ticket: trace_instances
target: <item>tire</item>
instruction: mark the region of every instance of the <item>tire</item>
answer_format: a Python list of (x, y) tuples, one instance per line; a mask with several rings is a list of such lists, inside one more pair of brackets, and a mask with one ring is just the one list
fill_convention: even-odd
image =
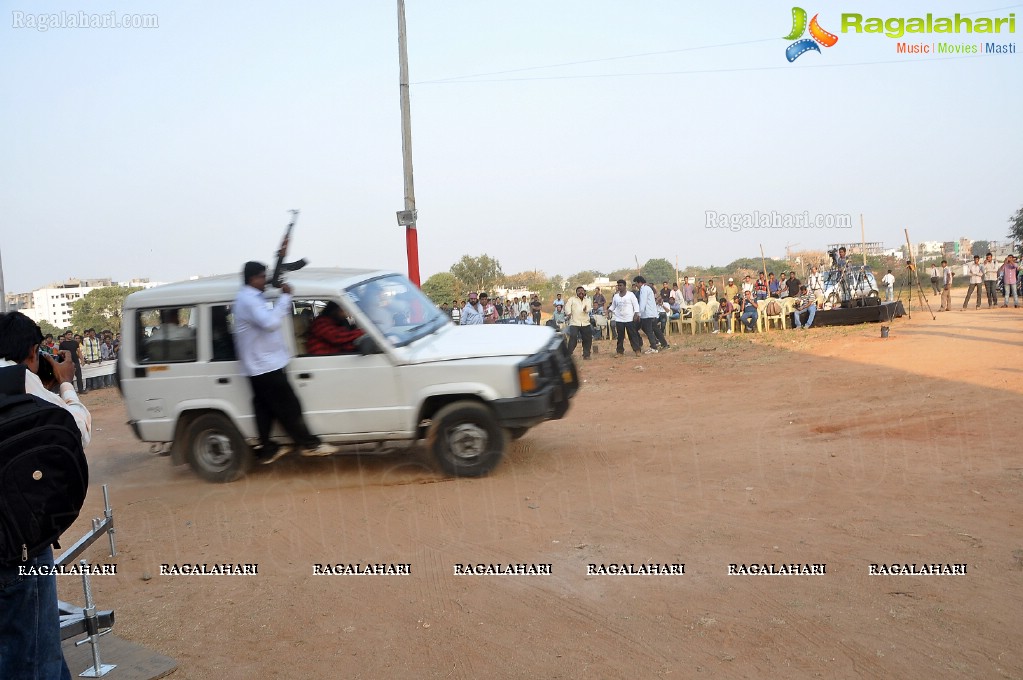
[(824, 310), (830, 310), (840, 306), (840, 302), (838, 294), (833, 292), (826, 297), (824, 304)]
[(527, 433), (529, 428), (523, 427), (514, 427), (512, 428), (508, 428), (508, 434), (510, 439), (514, 441), (519, 439)]
[(232, 482), (244, 476), (253, 466), (253, 453), (234, 425), (224, 416), (218, 413), (207, 413), (196, 418), (188, 427), (186, 433), (186, 458), (189, 464), (198, 475), (207, 481), (218, 483)]
[(503, 456), (507, 440), (505, 429), (498, 424), (490, 408), (480, 403), (471, 401), (457, 401), (442, 408), (433, 416), (427, 436), (427, 446), (444, 472), (453, 476), (476, 477), (485, 475), (495, 467)]

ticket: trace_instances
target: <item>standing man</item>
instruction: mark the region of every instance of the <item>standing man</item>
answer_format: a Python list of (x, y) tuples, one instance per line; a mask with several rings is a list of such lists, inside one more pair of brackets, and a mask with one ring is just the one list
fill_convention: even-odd
[(795, 271), (789, 271), (789, 277), (785, 283), (787, 287), (789, 297), (795, 298), (801, 294), (801, 281), (796, 276)]
[(969, 302), (971, 296), (976, 289), (976, 309), (980, 309), (981, 303), (981, 292), (983, 285), (983, 278), (984, 272), (983, 265), (981, 264), (979, 255), (974, 255), (972, 263), (968, 265), (967, 271), (969, 278), (969, 284), (968, 291), (964, 300), (963, 306), (961, 311), (965, 311)]
[(954, 275), (951, 268), (947, 265), (947, 260), (941, 260), (942, 272), (942, 280), (941, 303), (938, 311), (951, 311), (951, 300), (950, 296), (953, 277)]
[(998, 272), (998, 267), (997, 263), (993, 261), (992, 253), (988, 252), (982, 265), (983, 269), (983, 279), (986, 291), (988, 308), (997, 307), (997, 296), (996, 287)]
[(733, 277), (729, 277), (727, 283), (724, 287), (724, 295), (729, 302), (734, 302), (736, 297), (739, 295), (739, 288), (735, 285)]
[(530, 310), (534, 325), (540, 325), (542, 310), (542, 304), (539, 300), (537, 294), (532, 294), (530, 304)]
[(641, 275), (636, 275), (633, 280), (634, 286), (638, 286), (638, 293), (641, 329), (647, 336), (651, 346), (644, 352), (648, 354), (657, 353), (659, 345), (661, 349), (667, 349), (669, 346), (658, 324), (659, 311), (656, 304), (654, 290), (646, 283), (646, 279)]
[(624, 356), (624, 340), (627, 333), (634, 354), (639, 356), (642, 345), (642, 341), (637, 330), (636, 326), (640, 319), (638, 300), (632, 292), (627, 289), (627, 282), (621, 278), (617, 282), (617, 291), (612, 298), (609, 310), (613, 318), (616, 327), (617, 339), (616, 357)]
[[(0, 564), (0, 678), (67, 679), (71, 677), (61, 649), (60, 617), (58, 609), (56, 576), (53, 570), (53, 552), (50, 546), (39, 554), (16, 564)], [(41, 355), (38, 350), (43, 337), (37, 324), (19, 311), (0, 315), (0, 366), (3, 373), (11, 373), (13, 367), (20, 364), (25, 366), (23, 383), (16, 386), (11, 378), (7, 387), (24, 392), (70, 412), (79, 428), (83, 448), (91, 441), (91, 415), (79, 399), (71, 382), (75, 369), (69, 350), (62, 350), (63, 362), (56, 362), (48, 353)], [(37, 374), (40, 361), (49, 361), (56, 385), (44, 386)], [(60, 397), (47, 388), (56, 386)]]
[(269, 464), (290, 452), (292, 447), (281, 447), (270, 438), (273, 422), (277, 420), (305, 456), (320, 456), (333, 454), (336, 450), (309, 432), (303, 417), (301, 405), (288, 380), (285, 370), (290, 354), (282, 332), (284, 318), (291, 313), (291, 287), (286, 283), (281, 286), (282, 294), (272, 308), (267, 308), (267, 300), (262, 296), (266, 286), (266, 265), (251, 261), (243, 266), (243, 285), (233, 304), (235, 344), (244, 375), (248, 377), (253, 393), (253, 405), (260, 445), (257, 451), (257, 459), (264, 464)]
[(935, 295), (941, 295), (941, 285), (940, 285), (942, 273), (938, 266), (934, 264), (932, 264), (929, 271), (931, 285)]
[(894, 302), (894, 288), (895, 278), (891, 269), (889, 269), (886, 275), (882, 278), (882, 282), (885, 286), (886, 302)]
[(1018, 297), (1018, 275), (1019, 269), (1016, 263), (1014, 255), (1009, 254), (1002, 266), (998, 268), (997, 272), (1004, 275), (1004, 301), (1001, 307), (1006, 308), (1011, 293), (1013, 299), (1015, 308), (1019, 308)]
[[(83, 357), (86, 364), (98, 363), (101, 359), (101, 352), (100, 343), (93, 328), (89, 328), (85, 330), (85, 336), (82, 343)], [(86, 388), (90, 390), (95, 389), (99, 387), (97, 378), (88, 378), (86, 381)]]
[(820, 272), (818, 267), (814, 265), (808, 278), (808, 290), (815, 298), (819, 297), (823, 297), (824, 289), (823, 276)]
[(499, 317), (495, 305), (491, 302), (487, 293), (484, 292), (479, 294), (479, 303), (483, 310), (483, 322), (486, 324), (495, 324)]
[(585, 294), (585, 289), (581, 286), (577, 286), (576, 295), (568, 300), (565, 309), (568, 326), (568, 352), (572, 355), (581, 335), (584, 361), (590, 359), (592, 340), (592, 331), (590, 322), (591, 304)]
[(477, 292), (470, 292), (465, 306), (461, 311), (459, 325), (480, 325), (484, 323), (484, 308), (479, 302), (479, 298)]

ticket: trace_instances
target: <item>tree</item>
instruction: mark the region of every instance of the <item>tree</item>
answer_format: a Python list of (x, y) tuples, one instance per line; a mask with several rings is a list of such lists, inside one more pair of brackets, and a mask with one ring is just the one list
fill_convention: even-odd
[(490, 289), (504, 277), (498, 260), (487, 255), (487, 253), (477, 257), (473, 257), (469, 255), (463, 255), (459, 262), (452, 266), (450, 272), (470, 290), (483, 291)]
[(422, 290), (435, 304), (439, 305), (446, 302), (450, 303), (455, 299), (461, 297), (461, 285), (459, 280), (452, 274), (448, 272), (440, 272), (429, 277), (422, 285)]
[(58, 335), (64, 332), (63, 329), (59, 329), (54, 326), (46, 320), (40, 320), (38, 324), (42, 333), (44, 337), (48, 334), (53, 335), (56, 340)]
[(604, 276), (602, 272), (595, 270), (584, 270), (565, 278), (566, 289), (572, 291), (579, 285), (588, 286), (597, 278)]
[(109, 286), (95, 289), (72, 303), (72, 315), (71, 319), (72, 327), (81, 332), (88, 328), (94, 328), (97, 332), (107, 328), (115, 333), (121, 331), (122, 311), (126, 296), (143, 288), (139, 287), (132, 288), (117, 286)]
[(972, 242), (971, 255), (978, 255), (982, 258), (985, 258), (986, 253), (990, 251), (990, 242), (985, 240), (979, 240)]
[(1015, 243), (1023, 243), (1023, 207), (1021, 207), (1009, 220), (1011, 226), (1008, 238)]
[(504, 285), (508, 288), (514, 289), (518, 288), (525, 289), (532, 291), (537, 291), (547, 285), (548, 279), (545, 273), (541, 271), (526, 271), (504, 277)]
[(676, 281), (674, 266), (667, 260), (663, 258), (655, 258), (647, 261), (642, 267), (642, 274), (648, 282), (657, 286), (665, 281), (671, 283)]

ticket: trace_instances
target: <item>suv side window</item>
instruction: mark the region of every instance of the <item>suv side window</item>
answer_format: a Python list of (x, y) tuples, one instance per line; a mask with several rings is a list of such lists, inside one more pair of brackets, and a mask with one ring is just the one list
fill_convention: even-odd
[(315, 300), (303, 299), (293, 301), (293, 328), (295, 337), (296, 355), (302, 356), (307, 354), (307, 341), (309, 329), (313, 320), (325, 308), (326, 300)]
[(233, 341), (234, 321), (230, 305), (217, 305), (211, 307), (212, 327), (211, 337), (212, 347), (211, 357), (213, 362), (226, 361), (233, 361), (237, 359), (235, 346)]
[(194, 324), (196, 317), (195, 307), (165, 307), (137, 310), (135, 319), (137, 343), (136, 358), (139, 364), (182, 362), (195, 362), (197, 353), (196, 336)]

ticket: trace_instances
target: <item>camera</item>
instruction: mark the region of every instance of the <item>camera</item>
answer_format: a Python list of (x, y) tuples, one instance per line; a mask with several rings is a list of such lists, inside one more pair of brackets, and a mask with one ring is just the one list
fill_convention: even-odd
[(54, 355), (39, 347), (38, 354), (39, 365), (37, 374), (41, 382), (45, 385), (53, 381), (56, 377), (53, 371), (53, 368), (46, 357), (51, 357), (58, 363), (63, 362), (63, 354), (58, 354)]

